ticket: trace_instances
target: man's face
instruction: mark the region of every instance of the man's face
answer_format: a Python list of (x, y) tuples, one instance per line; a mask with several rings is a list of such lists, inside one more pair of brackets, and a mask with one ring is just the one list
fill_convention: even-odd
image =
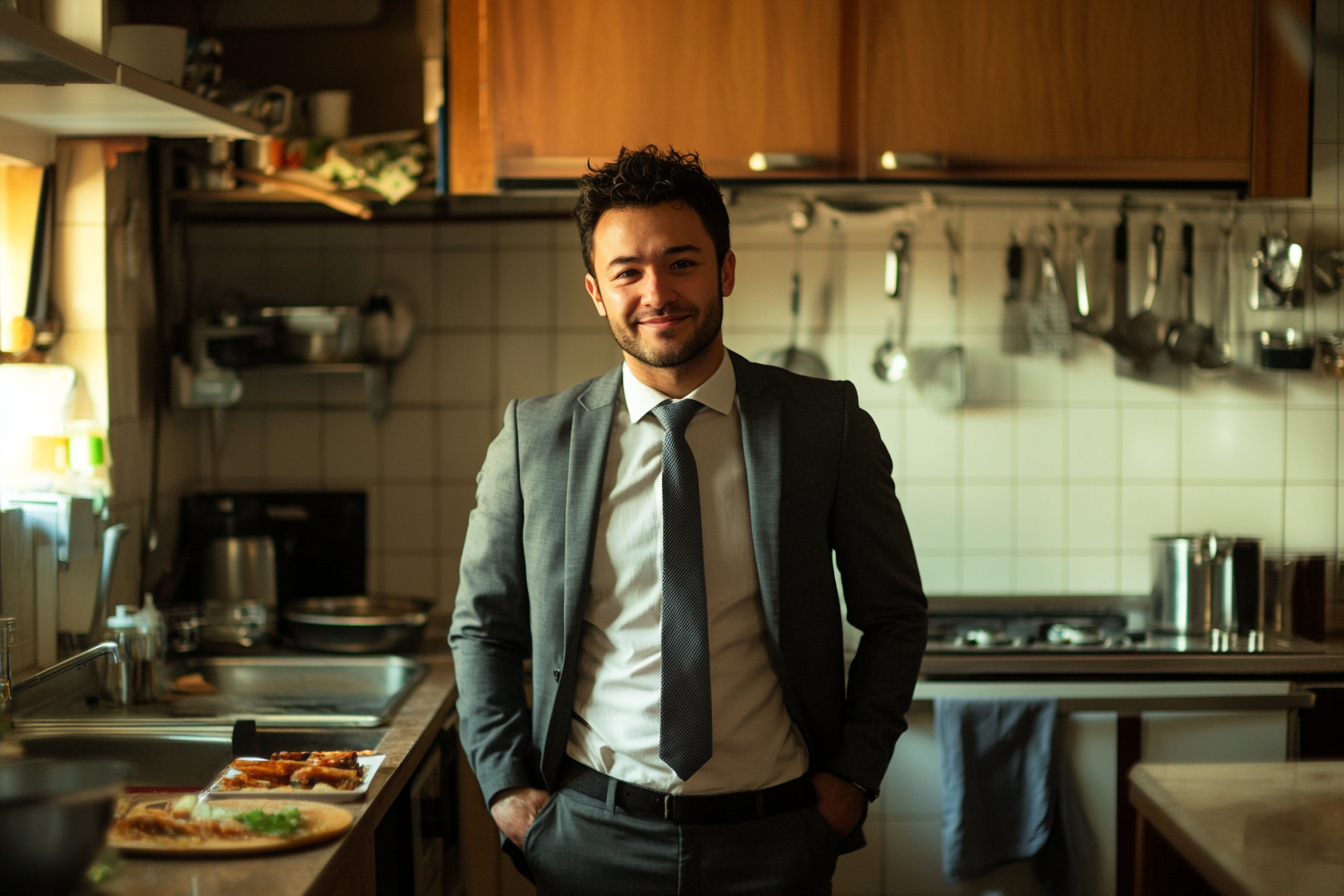
[(586, 277), (586, 287), (600, 315), (606, 317), (617, 342), (627, 355), (653, 368), (676, 367), (695, 358), (720, 340), (724, 296), (732, 294), (736, 258), (729, 251), (720, 270), (712, 241), (696, 211), (682, 204), (664, 204), (652, 207), (608, 210), (599, 220), (593, 235), (593, 274)]

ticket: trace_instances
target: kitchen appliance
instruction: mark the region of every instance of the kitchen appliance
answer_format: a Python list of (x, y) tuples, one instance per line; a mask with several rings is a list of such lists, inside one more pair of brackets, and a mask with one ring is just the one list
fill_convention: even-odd
[(1027, 612), (1022, 614), (973, 612), (940, 614), (932, 612), (929, 620), (928, 651), (963, 650), (1024, 650), (1053, 652), (1133, 649), (1139, 642), (1126, 631), (1127, 618), (1125, 614), (1108, 612), (1090, 613), (1068, 611), (1060, 613)]
[(103, 845), (122, 783), (130, 777), (132, 767), (125, 763), (92, 759), (58, 761), (32, 760), (0, 765), (0, 875), (7, 892), (41, 896), (74, 892)]
[(203, 492), (182, 497), (181, 540), (183, 560), (182, 583), (173, 601), (174, 605), (204, 603), (202, 638), (219, 646), (225, 641), (262, 640), (262, 634), (284, 635), (283, 614), (289, 602), (303, 598), (359, 595), (366, 594), (366, 494), (361, 492)]
[(1123, 654), (1133, 656), (1272, 653), (1277, 654), (1324, 654), (1325, 646), (1288, 632), (1242, 636), (1214, 629), (1200, 635), (1174, 634), (1149, 627), (1148, 598), (1137, 596), (1016, 596), (930, 597), (929, 626), (926, 654), (944, 656), (1040, 654), (1063, 659), (1096, 655)]

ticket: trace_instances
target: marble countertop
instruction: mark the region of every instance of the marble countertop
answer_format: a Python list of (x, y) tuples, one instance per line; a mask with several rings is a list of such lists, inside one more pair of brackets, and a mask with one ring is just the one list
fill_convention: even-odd
[(1130, 798), (1141, 815), (1218, 891), (1226, 896), (1338, 896), (1344, 892), (1344, 761), (1216, 764), (1138, 764), (1131, 772)]
[(363, 801), (340, 804), (354, 813), (353, 827), (347, 834), (329, 843), (295, 851), (248, 858), (151, 859), (126, 857), (115, 875), (97, 887), (97, 894), (136, 896), (220, 896), (252, 893), (267, 896), (326, 896), (330, 894), (373, 893), (372, 851), (375, 828), (402, 789), (408, 784), (455, 705), (458, 690), (451, 659), (444, 653), (429, 653), (419, 658), (428, 665), (428, 674), (398, 710), (378, 750), (387, 755)]

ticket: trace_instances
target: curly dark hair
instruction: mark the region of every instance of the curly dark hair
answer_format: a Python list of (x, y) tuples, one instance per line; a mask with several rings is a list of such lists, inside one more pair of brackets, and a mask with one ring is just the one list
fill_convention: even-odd
[(655, 144), (632, 150), (623, 146), (615, 160), (595, 169), (589, 162), (589, 173), (579, 179), (580, 195), (573, 213), (578, 225), (584, 263), (588, 273), (595, 276), (593, 257), (593, 234), (602, 214), (611, 209), (651, 207), (668, 203), (684, 203), (698, 214), (714, 245), (720, 269), (730, 247), (729, 219), (723, 196), (716, 181), (703, 171), (698, 154), (693, 152), (681, 153), (670, 147), (665, 154)]

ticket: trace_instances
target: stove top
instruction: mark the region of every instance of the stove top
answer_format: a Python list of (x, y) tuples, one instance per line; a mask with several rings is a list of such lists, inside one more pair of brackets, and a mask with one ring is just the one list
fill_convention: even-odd
[(1117, 653), (1317, 653), (1325, 651), (1321, 644), (1286, 635), (1266, 635), (1257, 631), (1245, 636), (1214, 631), (1207, 636), (1193, 637), (1126, 631), (1127, 616), (1119, 613), (1075, 614), (1001, 614), (931, 613), (929, 620), (928, 653)]

